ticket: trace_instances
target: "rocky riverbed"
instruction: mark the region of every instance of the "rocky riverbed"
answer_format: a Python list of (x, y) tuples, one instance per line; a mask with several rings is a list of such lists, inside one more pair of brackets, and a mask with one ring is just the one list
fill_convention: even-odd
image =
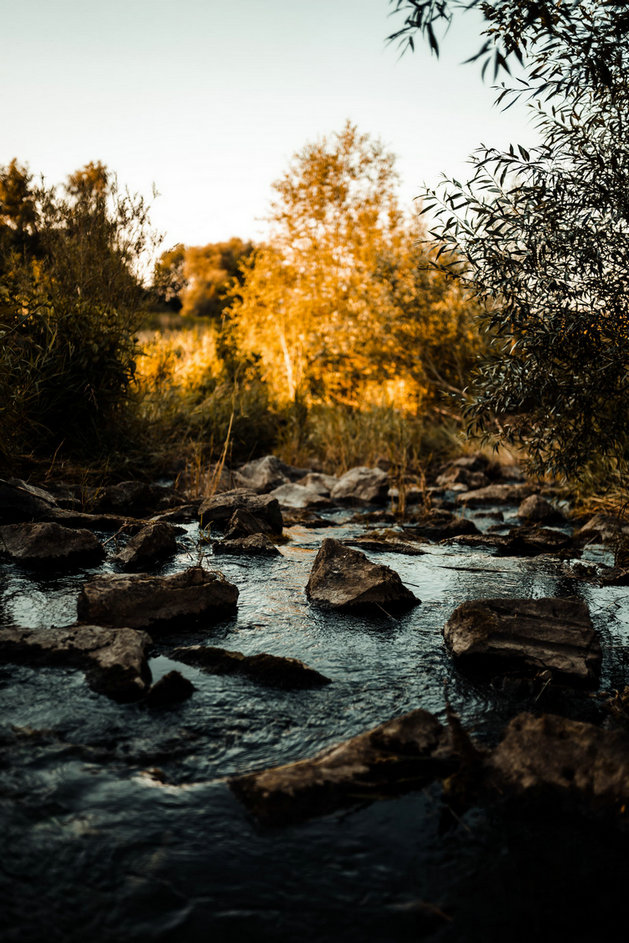
[(562, 506), (510, 469), (497, 471), (472, 458), (444, 469), (431, 494), (432, 508), (412, 505), (403, 524), (391, 514), (387, 475), (380, 469), (356, 470), (340, 480), (266, 458), (229, 476), (223, 492), (199, 504), (162, 487), (133, 483), (109, 489), (84, 510), (70, 494), (0, 482), (1, 619), (0, 652), (2, 863), (0, 889), (6, 940), (316, 940), (416, 940), (591, 939), (619, 915), (627, 876), (625, 808), (629, 808), (629, 739), (624, 726), (629, 604), (623, 567), (612, 566), (621, 528), (614, 520), (569, 521)]

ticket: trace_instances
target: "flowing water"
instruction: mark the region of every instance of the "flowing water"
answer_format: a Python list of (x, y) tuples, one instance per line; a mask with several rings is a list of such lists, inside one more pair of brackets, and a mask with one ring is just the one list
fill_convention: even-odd
[[(547, 930), (563, 913), (541, 894), (538, 869), (558, 880), (569, 862), (572, 907), (579, 907), (589, 868), (611, 867), (607, 888), (628, 877), (624, 839), (611, 829), (600, 852), (603, 825), (575, 827), (556, 818), (544, 823), (495, 822), (491, 810), (474, 808), (460, 818), (445, 815), (441, 786), (339, 812), (286, 828), (261, 827), (232, 796), (224, 780), (232, 775), (298, 759), (419, 706), (444, 719), (446, 694), (468, 728), (487, 742), (495, 742), (508, 719), (524, 706), (500, 686), (467, 680), (454, 671), (440, 633), (447, 616), (463, 600), (488, 596), (580, 595), (587, 601), (605, 649), (601, 688), (622, 688), (627, 679), (625, 653), (629, 632), (629, 602), (624, 588), (595, 588), (565, 577), (557, 560), (501, 558), (470, 548), (427, 544), (422, 557), (372, 553), (368, 557), (393, 567), (423, 603), (400, 618), (367, 619), (315, 611), (303, 591), (317, 549), (324, 536), (343, 538), (364, 533), (366, 528), (337, 511), (334, 526), (323, 531), (292, 527), (279, 559), (206, 558), (240, 588), (237, 618), (184, 637), (251, 654), (263, 652), (299, 658), (334, 681), (318, 691), (274, 691), (239, 676), (212, 676), (171, 660), (162, 641), (151, 663), (154, 680), (175, 667), (195, 684), (194, 696), (173, 710), (150, 711), (140, 705), (119, 705), (91, 691), (79, 670), (0, 666), (0, 939), (10, 941), (279, 941), (308, 940), (389, 941), (425, 938), (455, 940), (527, 939), (539, 920)], [(96, 569), (48, 580), (6, 566), (2, 586), (2, 621), (27, 626), (71, 625), (76, 619), (76, 599), (82, 582)], [(189, 525), (179, 556), (160, 572), (171, 572), (198, 562), (197, 525)], [(590, 864), (580, 873), (584, 853)], [(536, 896), (537, 910), (525, 904)]]

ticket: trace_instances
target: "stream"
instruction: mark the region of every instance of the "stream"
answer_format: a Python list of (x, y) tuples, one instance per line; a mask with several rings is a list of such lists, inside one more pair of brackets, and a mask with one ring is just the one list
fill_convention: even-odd
[[(194, 683), (193, 697), (171, 710), (150, 710), (138, 704), (119, 704), (95, 693), (78, 670), (0, 665), (0, 940), (24, 943), (83, 941), (347, 941), (448, 940), (593, 939), (591, 930), (624, 901), (629, 870), (626, 835), (608, 823), (556, 814), (531, 818), (478, 807), (458, 817), (444, 805), (441, 783), (398, 798), (353, 807), (290, 827), (261, 827), (234, 798), (224, 780), (233, 775), (300, 759), (412, 709), (423, 707), (445, 722), (446, 696), (470, 733), (493, 745), (511, 717), (532, 703), (499, 683), (471, 681), (454, 669), (440, 634), (445, 621), (460, 602), (481, 597), (581, 596), (587, 603), (604, 650), (600, 690), (622, 689), (628, 681), (629, 597), (625, 588), (593, 586), (565, 576), (558, 559), (499, 557), (478, 548), (426, 543), (424, 556), (366, 552), (369, 559), (391, 566), (423, 602), (399, 618), (340, 615), (311, 608), (303, 592), (314, 557), (323, 537), (343, 539), (366, 533), (369, 525), (351, 522), (354, 511), (335, 511), (326, 530), (290, 527), (279, 558), (212, 557), (210, 549), (199, 550), (197, 524), (187, 525), (178, 556), (157, 572), (168, 573), (187, 568), (205, 554), (204, 565), (221, 570), (240, 590), (237, 618), (184, 636), (185, 645), (203, 641), (247, 654), (262, 652), (299, 658), (334, 682), (317, 690), (275, 691), (238, 675), (214, 676), (168, 658), (168, 643), (160, 638), (150, 664), (154, 681), (174, 668)], [(91, 574), (114, 570), (107, 561), (100, 567), (46, 580), (7, 564), (0, 578), (2, 623), (33, 627), (73, 625), (80, 586)], [(583, 692), (566, 696), (565, 709), (580, 718), (597, 709), (593, 697)], [(492, 508), (468, 514), (482, 530), (496, 523)], [(611, 562), (600, 547), (584, 553), (583, 559)], [(602, 896), (587, 895), (594, 874), (601, 880)]]

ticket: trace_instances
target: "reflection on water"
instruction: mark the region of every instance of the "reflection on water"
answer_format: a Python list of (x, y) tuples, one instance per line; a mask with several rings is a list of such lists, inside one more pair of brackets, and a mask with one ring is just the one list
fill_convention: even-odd
[[(0, 782), (0, 900), (11, 940), (77, 940), (329, 939), (370, 941), (412, 939), (435, 932), (438, 939), (461, 939), (445, 920), (426, 911), (425, 902), (445, 899), (501, 842), (477, 809), (452, 835), (441, 833), (443, 804), (439, 787), (280, 830), (262, 829), (250, 820), (223, 783), (232, 774), (300, 758), (408, 710), (423, 707), (444, 718), (445, 690), (466, 724), (491, 741), (518, 707), (497, 686), (470, 682), (453, 671), (441, 639), (442, 624), (460, 601), (487, 596), (583, 595), (605, 643), (602, 687), (622, 687), (626, 677), (624, 651), (629, 633), (629, 605), (624, 589), (590, 587), (565, 577), (550, 560), (500, 558), (463, 547), (427, 545), (424, 556), (366, 554), (394, 568), (423, 603), (398, 619), (341, 616), (310, 609), (304, 591), (315, 550), (324, 536), (344, 537), (361, 533), (360, 525), (344, 523), (323, 532), (294, 527), (279, 559), (249, 561), (221, 557), (219, 567), (240, 589), (238, 618), (190, 637), (251, 654), (262, 651), (299, 658), (332, 679), (333, 684), (317, 690), (286, 692), (264, 689), (239, 676), (212, 676), (171, 660), (164, 642), (157, 647), (151, 666), (155, 680), (175, 667), (195, 684), (194, 697), (173, 711), (152, 713), (137, 705), (118, 705), (94, 693), (75, 670), (0, 667), (0, 735), (4, 756)], [(76, 597), (85, 574), (35, 582), (16, 569), (6, 568), (2, 620), (26, 626), (68, 625), (76, 620)], [(187, 544), (165, 573), (197, 562), (195, 527), (188, 527)]]

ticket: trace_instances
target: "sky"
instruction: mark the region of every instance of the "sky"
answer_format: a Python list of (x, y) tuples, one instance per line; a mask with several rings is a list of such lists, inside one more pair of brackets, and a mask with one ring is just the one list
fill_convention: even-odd
[(524, 106), (502, 112), (493, 106), (495, 92), (481, 80), (479, 64), (462, 64), (478, 47), (478, 20), (469, 15), (445, 38), (439, 60), (421, 43), (405, 55), (385, 38), (403, 23), (385, 0), (93, 0), (0, 0), (3, 52), (0, 61), (0, 165), (14, 157), (53, 184), (90, 161), (102, 161), (134, 192), (158, 192), (150, 218), (163, 237), (163, 249), (178, 243), (201, 245), (235, 236), (256, 240), (264, 237), (272, 183), (284, 173), (293, 154), (310, 141), (341, 129), (348, 118), (362, 131), (381, 139), (398, 157), (402, 201), (410, 206), (424, 184), (434, 186), (441, 176), (469, 177), (468, 156), (481, 144), (533, 143), (535, 136)]

